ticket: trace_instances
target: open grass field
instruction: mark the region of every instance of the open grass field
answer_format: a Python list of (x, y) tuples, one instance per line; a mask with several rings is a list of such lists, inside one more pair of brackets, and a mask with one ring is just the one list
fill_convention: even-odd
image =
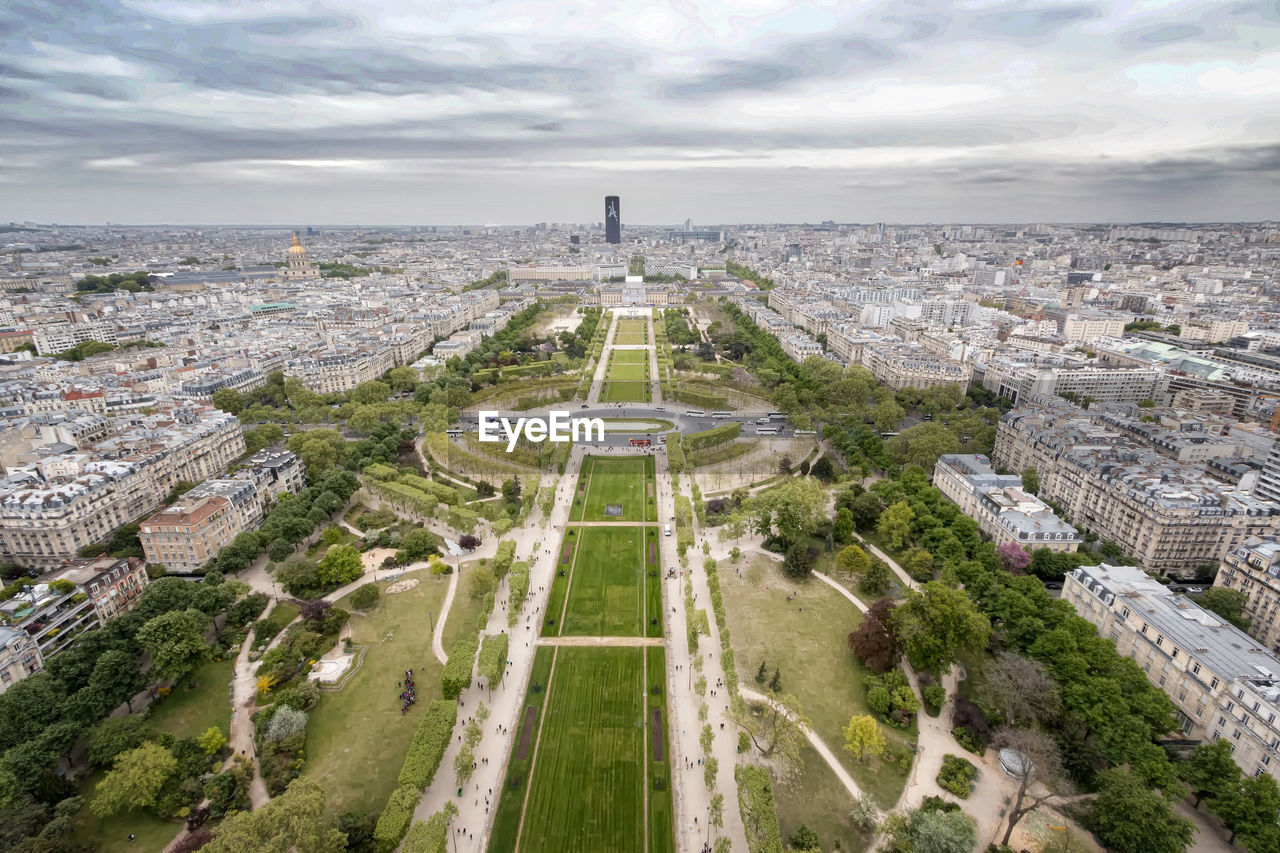
[(580, 539), (577, 535), (570, 537), (566, 536), (559, 544), (558, 560), (548, 599), (546, 613), (540, 633), (541, 636), (558, 636), (560, 631), (560, 622), (570, 581), (570, 576)]
[[(575, 508), (570, 518), (574, 521), (644, 522), (656, 520), (656, 503), (651, 503), (654, 499), (654, 459), (648, 455), (624, 458), (587, 457), (584, 462), (575, 497)], [(621, 505), (623, 514), (616, 516), (605, 515), (608, 505)]]
[(614, 345), (644, 345), (649, 344), (648, 321), (643, 319), (635, 318), (619, 318), (618, 327), (615, 333)]
[(624, 365), (647, 365), (650, 361), (649, 350), (613, 350), (611, 366)]
[[(741, 567), (742, 578), (732, 565), (723, 565), (720, 572), (722, 590), (739, 672), (749, 682), (763, 659), (769, 674), (778, 667), (784, 692), (795, 694), (817, 733), (840, 759), (855, 781), (883, 807), (894, 805), (908, 779), (899, 770), (875, 760), (859, 765), (843, 750), (843, 729), (851, 715), (867, 713), (862, 682), (867, 672), (848, 647), (847, 635), (861, 624), (862, 614), (838, 592), (817, 579), (797, 583), (781, 574), (780, 564), (762, 555)], [(901, 748), (915, 733), (881, 726), (890, 745)]]
[(216, 727), (229, 736), (231, 715), (230, 685), (234, 668), (234, 658), (228, 658), (220, 661), (212, 661), (203, 665), (182, 683), (174, 687), (171, 695), (156, 705), (148, 719), (149, 727), (153, 733), (168, 732), (179, 738), (199, 735), (211, 727)]
[[(665, 669), (665, 648), (649, 647), (644, 650), (646, 655), (647, 699), (646, 736), (645, 747), (649, 781), (648, 809), (649, 849), (653, 853), (663, 853), (674, 850), (673, 772), (670, 763), (669, 715), (667, 708)], [(665, 779), (665, 789), (659, 790), (655, 784), (658, 779)]]
[(806, 742), (801, 751), (802, 766), (799, 772), (785, 779), (775, 779), (774, 792), (783, 839), (789, 838), (803, 823), (818, 834), (823, 850), (860, 851), (866, 849), (870, 841), (855, 830), (848, 819), (852, 798), (819, 754)]
[(513, 751), (509, 759), (504, 787), (499, 798), (489, 845), (490, 853), (507, 853), (515, 848), (526, 791), (526, 787), (533, 756), (533, 745), (542, 722), (542, 714), (556, 648), (545, 646), (536, 649), (530, 680), (530, 688), (525, 697), (524, 710), (519, 717)]
[(610, 367), (607, 379), (612, 382), (623, 381), (643, 381), (648, 379), (648, 369), (646, 364), (621, 364), (615, 363)]
[(652, 390), (649, 380), (635, 381), (622, 381), (606, 380), (599, 399), (603, 402), (631, 403), (650, 402)]
[(576, 560), (570, 573), (567, 600), (560, 622), (560, 636), (643, 636), (645, 574), (643, 570), (644, 550), (644, 531), (649, 528), (637, 526), (570, 528), (566, 538), (577, 538)]
[(643, 648), (607, 648), (591, 649), (559, 647), (530, 781), (519, 843), (520, 853), (645, 853), (645, 756)]
[[(321, 701), (311, 713), (307, 733), (307, 763), (302, 774), (320, 783), (328, 794), (331, 809), (338, 814), (348, 810), (377, 815), (395, 787), (397, 774), (422, 710), (431, 699), (439, 698), (439, 675), (441, 667), (431, 650), (431, 632), (427, 626), (427, 611), (431, 609), (438, 618), (449, 578), (420, 571), (408, 574), (421, 582), (409, 592), (383, 596), (368, 616), (352, 613), (351, 622), (354, 643), (367, 646), (362, 665), (341, 690), (324, 692)], [(396, 685), (408, 668), (413, 668), (420, 701), (403, 717), (400, 712)], [(460, 589), (448, 622), (458, 621), (474, 632), (476, 609)], [(350, 610), (345, 598), (335, 605)], [(383, 590), (390, 584), (382, 581), (379, 585)]]

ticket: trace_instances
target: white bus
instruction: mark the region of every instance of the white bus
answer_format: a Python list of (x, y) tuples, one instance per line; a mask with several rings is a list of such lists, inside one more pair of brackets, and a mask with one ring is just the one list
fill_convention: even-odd
[(710, 416), (715, 419), (726, 419), (732, 417), (733, 412), (729, 411), (713, 411)]
[(777, 427), (759, 427), (756, 431), (756, 435), (778, 435), (779, 431)]
[(794, 431), (794, 435), (798, 436), (811, 435), (816, 435), (816, 430), (800, 430), (798, 429)]
[(446, 431), (448, 437), (452, 439), (457, 439), (462, 437), (465, 431), (461, 429), (450, 429)]
[(703, 411), (689, 410), (691, 411), (686, 411), (685, 415), (688, 417), (705, 417), (706, 413)]
[(768, 412), (766, 417), (772, 418), (785, 419), (786, 415), (782, 412)]

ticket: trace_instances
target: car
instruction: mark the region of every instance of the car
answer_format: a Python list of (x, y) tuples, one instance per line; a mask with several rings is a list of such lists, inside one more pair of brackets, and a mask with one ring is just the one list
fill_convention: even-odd
[(1175, 592), (1180, 593), (1188, 591), (1185, 586), (1177, 584), (1170, 584), (1168, 588), (1170, 592)]
[(1045, 582), (1044, 586), (1046, 590), (1059, 590), (1063, 589), (1063, 584), (1058, 582)]
[(589, 408), (589, 404), (587, 403), (583, 403), (580, 408), (585, 409)]
[(1203, 593), (1204, 589), (1201, 587), (1194, 586), (1186, 588), (1186, 592), (1192, 594), (1196, 594)]

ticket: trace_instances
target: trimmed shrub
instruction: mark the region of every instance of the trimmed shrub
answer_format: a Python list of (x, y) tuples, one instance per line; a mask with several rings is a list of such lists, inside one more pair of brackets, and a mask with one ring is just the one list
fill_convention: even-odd
[(380, 481), (387, 481), (394, 480), (399, 476), (399, 472), (393, 467), (379, 463), (375, 463), (365, 466), (363, 473), (367, 476)]
[(509, 637), (505, 632), (495, 635), (489, 635), (484, 638), (479, 654), (477, 670), (479, 675), (484, 678), (490, 687), (501, 679), (505, 671), (509, 644)]
[(425, 789), (435, 775), (457, 719), (457, 706), (455, 702), (435, 699), (428, 707), (420, 720), (406, 754), (398, 779), (398, 785), (415, 787), (419, 790)]
[(443, 810), (434, 814), (426, 822), (416, 821), (405, 836), (401, 849), (402, 853), (445, 853), (446, 849), (448, 821), (448, 815)]
[(770, 775), (766, 769), (755, 765), (740, 765), (735, 768), (735, 778), (738, 784), (739, 806), (746, 836), (749, 853), (782, 853), (783, 849)]
[(510, 570), (513, 562), (516, 548), (516, 543), (510, 539), (499, 542), (494, 558), (493, 571), (496, 580), (501, 581)]
[(442, 693), (446, 699), (456, 700), (462, 691), (472, 684), (472, 669), (478, 646), (477, 640), (473, 637), (462, 637), (455, 643), (448, 660), (441, 674)]
[(402, 785), (393, 792), (374, 829), (374, 840), (380, 853), (389, 853), (395, 849), (406, 833), (420, 799), (420, 791), (412, 786)]
[(936, 780), (940, 787), (963, 799), (968, 798), (971, 792), (973, 783), (977, 776), (977, 769), (972, 763), (961, 757), (951, 754), (945, 754)]

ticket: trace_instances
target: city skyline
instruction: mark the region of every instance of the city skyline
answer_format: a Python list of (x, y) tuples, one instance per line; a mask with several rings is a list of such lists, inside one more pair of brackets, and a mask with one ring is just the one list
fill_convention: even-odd
[(265, 5), (81, 0), (56, 16), (29, 2), (0, 11), (0, 116), (7, 131), (0, 167), (0, 219), (67, 222), (443, 223), (594, 222), (604, 192), (624, 196), (632, 222), (1011, 222), (1246, 221), (1273, 218), (1280, 195), (1280, 120), (1272, 106), (1280, 95), (1280, 15), (1265, 2), (1225, 7), (1183, 2), (1146, 12), (1123, 5), (985, 3), (974, 6), (876, 4), (857, 11), (765, 1), (722, 8), (619, 4), (590, 11), (517, 2), (434, 5), (428, 18), (411, 3), (344, 3), (340, 9), (288, 2)]

